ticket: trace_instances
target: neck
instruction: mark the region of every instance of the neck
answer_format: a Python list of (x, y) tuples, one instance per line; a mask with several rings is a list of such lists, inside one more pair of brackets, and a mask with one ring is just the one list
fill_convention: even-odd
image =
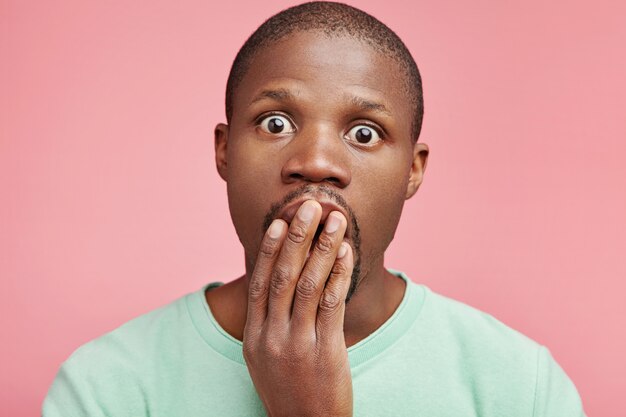
[[(405, 285), (403, 280), (391, 274), (384, 268), (382, 256), (379, 261), (370, 266), (369, 270), (363, 271), (356, 290), (346, 306), (344, 321), (344, 334), (347, 347), (354, 345), (368, 336), (381, 326), (394, 313), (401, 301), (405, 291)], [(247, 299), (249, 278), (252, 272), (252, 268), (247, 268), (247, 274), (231, 282), (206, 293), (207, 301), (216, 320), (230, 335), (242, 341), (247, 313)]]
[(344, 319), (344, 333), (347, 347), (355, 344), (367, 337), (381, 326), (394, 313), (401, 301), (405, 291), (404, 281), (388, 272), (384, 267), (383, 257), (368, 270), (363, 272), (355, 292), (347, 304)]

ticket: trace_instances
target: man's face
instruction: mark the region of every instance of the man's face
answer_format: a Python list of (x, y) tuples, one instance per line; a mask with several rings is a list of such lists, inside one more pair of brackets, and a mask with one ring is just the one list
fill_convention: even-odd
[(281, 217), (289, 222), (302, 201), (316, 198), (323, 206), (322, 222), (331, 210), (341, 210), (349, 221), (345, 239), (354, 248), (356, 265), (362, 278), (376, 263), (381, 264), (384, 253), (394, 235), (405, 199), (413, 195), (419, 185), (427, 151), (418, 156), (411, 137), (413, 110), (406, 95), (405, 78), (396, 62), (366, 44), (349, 37), (328, 37), (318, 32), (297, 32), (263, 49), (256, 55), (234, 94), (232, 119), (229, 126), (219, 124), (216, 130), (216, 154), (218, 170), (227, 183), (230, 212), (239, 238), (245, 250), (247, 271), (252, 271), (262, 237), (271, 219)]

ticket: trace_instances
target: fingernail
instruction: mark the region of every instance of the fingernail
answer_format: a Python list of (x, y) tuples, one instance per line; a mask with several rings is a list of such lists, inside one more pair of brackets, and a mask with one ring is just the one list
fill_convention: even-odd
[(348, 248), (348, 244), (344, 242), (343, 241), (339, 249), (337, 257), (338, 259), (342, 258), (347, 254)]
[(328, 233), (333, 233), (339, 229), (341, 223), (341, 219), (336, 215), (331, 213), (328, 217), (326, 221), (325, 227), (325, 231)]
[(300, 208), (298, 212), (298, 218), (302, 221), (307, 223), (311, 221), (314, 217), (316, 208), (314, 204), (313, 203), (305, 202)]
[(271, 225), (268, 232), (269, 236), (273, 239), (277, 239), (282, 233), (284, 227), (284, 223), (282, 221), (278, 220), (274, 220)]

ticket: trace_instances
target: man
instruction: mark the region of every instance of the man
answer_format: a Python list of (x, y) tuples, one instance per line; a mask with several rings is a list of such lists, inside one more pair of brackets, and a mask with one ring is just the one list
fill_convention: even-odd
[(218, 124), (214, 132), (218, 174), (226, 181), (231, 215), (245, 254), (245, 275), (227, 284), (215, 283), (128, 323), (77, 350), (63, 365), (44, 404), (43, 416), (337, 416), (583, 416), (577, 391), (547, 350), (485, 314), (434, 293), (384, 266), (384, 252), (393, 238), (405, 200), (414, 195), (422, 181), (429, 149), (418, 141), (423, 112), (421, 81), (415, 62), (401, 40), (389, 28), (363, 12), (343, 4), (315, 2), (288, 9), (269, 19), (251, 36), (238, 53), (230, 73), (226, 95), (227, 124)]

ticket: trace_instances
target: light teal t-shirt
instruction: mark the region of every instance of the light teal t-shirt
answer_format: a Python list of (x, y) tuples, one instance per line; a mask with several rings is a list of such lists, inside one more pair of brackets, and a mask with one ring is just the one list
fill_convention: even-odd
[[(488, 315), (461, 303), (439, 295), (422, 285), (415, 284), (402, 273), (392, 271), (407, 283), (405, 294), (395, 313), (376, 332), (347, 349), (352, 373), (355, 416), (492, 417), (529, 417), (533, 416), (574, 417), (584, 416), (580, 399), (575, 387), (546, 349)], [(264, 408), (256, 393), (242, 356), (242, 343), (225, 332), (215, 320), (205, 300), (204, 291), (222, 283), (213, 283), (158, 309), (132, 320), (111, 332), (80, 347), (62, 365), (43, 404), (43, 417), (101, 416), (114, 417), (151, 417), (266, 416)]]

